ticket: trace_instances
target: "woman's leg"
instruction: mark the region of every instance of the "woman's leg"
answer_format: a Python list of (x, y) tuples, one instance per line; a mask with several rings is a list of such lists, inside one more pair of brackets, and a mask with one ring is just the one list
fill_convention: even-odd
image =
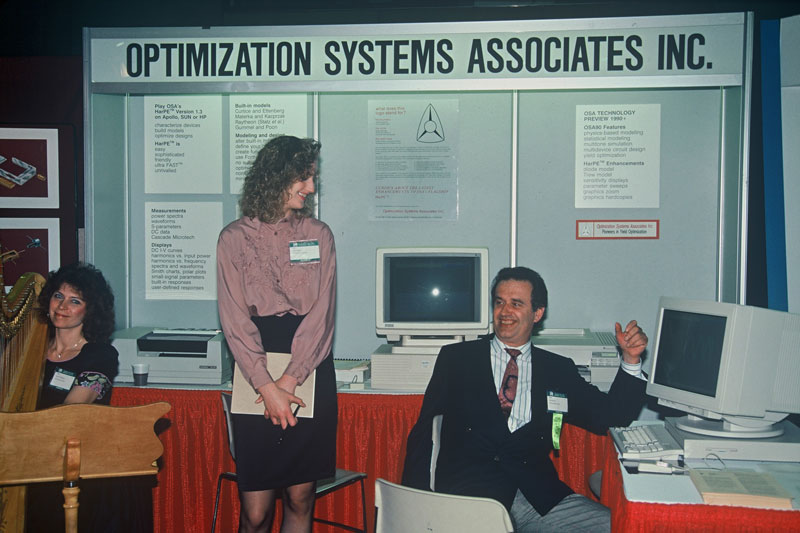
[(276, 493), (276, 489), (256, 491), (239, 491), (240, 505), (241, 503), (239, 526), (238, 533), (248, 533), (265, 532), (269, 531), (274, 514)]
[(283, 519), (281, 527), (281, 533), (310, 533), (312, 530), (312, 524), (315, 500), (315, 496), (316, 482), (308, 482), (287, 487), (284, 492), (283, 497)]

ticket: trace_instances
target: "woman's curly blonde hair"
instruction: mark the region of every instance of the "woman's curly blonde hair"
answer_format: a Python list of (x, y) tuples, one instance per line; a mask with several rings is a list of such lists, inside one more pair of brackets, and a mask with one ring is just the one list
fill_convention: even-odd
[[(241, 213), (245, 216), (255, 218), (267, 223), (274, 223), (285, 215), (284, 207), (288, 199), (288, 190), (293, 183), (307, 179), (318, 161), (321, 145), (318, 141), (309, 138), (303, 139), (292, 136), (278, 136), (267, 142), (257, 155), (255, 160), (245, 176), (240, 202)], [(307, 201), (305, 207), (297, 212), (300, 216), (310, 216), (313, 211), (313, 201)]]

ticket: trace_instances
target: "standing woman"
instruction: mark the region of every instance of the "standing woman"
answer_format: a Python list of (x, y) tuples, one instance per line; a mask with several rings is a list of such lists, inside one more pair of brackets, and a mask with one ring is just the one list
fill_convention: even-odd
[[(118, 373), (118, 352), (109, 342), (115, 326), (114, 297), (111, 288), (100, 271), (90, 264), (74, 263), (51, 272), (39, 296), (39, 307), (48, 325), (48, 342), (45, 354), (45, 366), (41, 392), (37, 408), (42, 409), (62, 404), (83, 403), (110, 404), (112, 383)], [(79, 531), (84, 532), (151, 532), (153, 528), (152, 493), (153, 480), (143, 476), (130, 478), (81, 480), (80, 487)], [(29, 485), (27, 523), (27, 531), (64, 531), (64, 519), (60, 482)]]
[[(264, 406), (264, 416), (232, 415), (240, 504), (240, 532), (267, 531), (273, 519), (276, 495), (281, 491), (283, 502), (282, 532), (311, 532), (316, 480), (334, 475), (337, 413), (335, 374), (331, 350), (334, 326), (336, 264), (333, 234), (327, 225), (311, 217), (312, 201), (307, 197), (314, 193), (320, 144), (311, 139), (283, 136), (274, 138), (261, 149), (246, 176), (240, 200), (242, 216), (220, 232), (217, 249), (219, 315), (226, 339), (240, 370), (258, 394)], [(293, 392), (316, 368), (314, 418), (296, 419), (293, 404), (305, 405)], [(265, 352), (291, 353), (291, 361), (282, 375), (269, 375)]]

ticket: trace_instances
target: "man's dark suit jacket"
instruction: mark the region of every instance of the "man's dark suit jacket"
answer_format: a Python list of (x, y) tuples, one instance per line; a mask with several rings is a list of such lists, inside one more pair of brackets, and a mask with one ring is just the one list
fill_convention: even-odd
[(637, 417), (645, 400), (646, 382), (619, 370), (608, 394), (601, 392), (582, 378), (572, 360), (534, 347), (532, 353), (531, 422), (511, 433), (499, 405), (491, 368), (490, 338), (444, 346), (441, 350), (425, 395), (419, 418), (409, 435), (402, 483), (409, 486), (429, 490), (432, 420), (438, 413), (443, 415), (440, 450), (436, 472), (436, 492), (488, 497), (498, 500), (510, 510), (517, 488), (542, 516), (573, 491), (560, 480), (549, 455), (553, 448), (551, 432), (553, 415), (547, 411), (547, 391), (565, 394), (569, 405), (563, 421), (603, 435), (610, 426), (626, 426)]

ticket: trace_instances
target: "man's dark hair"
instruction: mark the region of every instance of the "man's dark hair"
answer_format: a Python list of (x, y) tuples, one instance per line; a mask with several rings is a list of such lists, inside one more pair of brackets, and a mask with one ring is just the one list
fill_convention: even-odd
[(532, 286), (531, 301), (533, 309), (546, 308), (548, 299), (546, 286), (542, 277), (536, 272), (526, 267), (519, 266), (517, 267), (506, 267), (500, 270), (495, 277), (492, 284), (491, 291), (492, 302), (494, 302), (497, 285), (501, 282), (510, 280), (519, 281), (528, 281)]

